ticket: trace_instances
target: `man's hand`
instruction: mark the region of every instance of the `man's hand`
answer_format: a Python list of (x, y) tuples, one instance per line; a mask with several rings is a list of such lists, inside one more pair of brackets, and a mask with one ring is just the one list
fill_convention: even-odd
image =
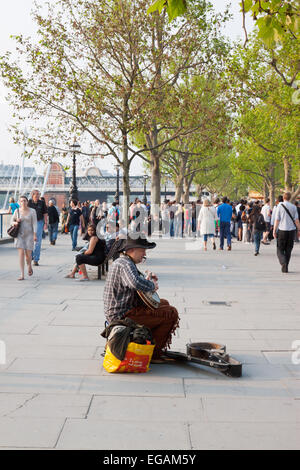
[(275, 230), (274, 229), (273, 234), (274, 239), (278, 238), (277, 237), (277, 234)]
[(158, 278), (156, 274), (148, 271), (144, 271), (147, 273), (146, 279), (148, 280), (152, 280), (154, 283), (154, 281), (158, 281)]
[(153, 284), (154, 282), (155, 287), (155, 291), (157, 291), (159, 288), (157, 280), (152, 279)]

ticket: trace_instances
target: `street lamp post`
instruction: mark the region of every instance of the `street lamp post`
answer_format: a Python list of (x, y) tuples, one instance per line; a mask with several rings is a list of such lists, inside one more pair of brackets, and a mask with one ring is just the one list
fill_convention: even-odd
[(22, 157), (20, 172), (19, 189), (19, 196), (23, 195), (22, 194), (23, 187), (24, 171), (24, 164), (26, 148), (27, 138), (28, 140), (28, 135), (29, 135), (27, 130), (25, 126), (23, 133), (24, 135), (24, 147)]
[(145, 174), (143, 175), (144, 181), (144, 187), (143, 202), (145, 206), (147, 203), (146, 187), (147, 180), (148, 176)]
[(120, 196), (119, 185), (119, 177), (120, 165), (116, 164), (118, 165), (115, 165), (115, 167), (117, 175), (117, 184), (115, 196), (115, 202), (119, 205)]
[(70, 193), (70, 198), (78, 201), (79, 200), (79, 196), (78, 191), (76, 180), (76, 153), (79, 153), (81, 147), (74, 139), (74, 143), (70, 146), (71, 150), (73, 153), (73, 158), (72, 177), (72, 181), (70, 186), (69, 195)]

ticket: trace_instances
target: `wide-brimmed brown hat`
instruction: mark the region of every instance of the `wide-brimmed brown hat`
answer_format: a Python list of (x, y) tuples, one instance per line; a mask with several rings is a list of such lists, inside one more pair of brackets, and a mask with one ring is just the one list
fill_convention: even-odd
[(126, 239), (122, 240), (122, 242), (119, 247), (118, 251), (126, 251), (133, 248), (137, 248), (152, 249), (156, 247), (156, 243), (152, 242), (149, 242), (146, 238), (142, 237), (138, 237), (135, 239), (128, 236)]

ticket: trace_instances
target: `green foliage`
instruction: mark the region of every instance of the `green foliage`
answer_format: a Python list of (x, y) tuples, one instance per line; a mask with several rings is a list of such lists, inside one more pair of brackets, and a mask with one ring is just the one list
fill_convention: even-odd
[(147, 13), (149, 14), (154, 12), (157, 11), (160, 13), (165, 9), (167, 12), (169, 20), (170, 21), (174, 20), (177, 17), (185, 13), (187, 9), (187, 5), (186, 0), (157, 0), (148, 8)]
[[(268, 47), (272, 47), (276, 42), (281, 42), (285, 36), (291, 36), (295, 39), (299, 39), (300, 13), (299, 0), (293, 0), (286, 1), (278, 0), (269, 0), (265, 1), (257, 0), (244, 0), (240, 1), (241, 11), (251, 14), (259, 30), (259, 36)], [(156, 0), (148, 9), (148, 13), (153, 13), (155, 10), (161, 12), (166, 9), (170, 21), (185, 13), (192, 3), (192, 0), (166, 0)]]
[(245, 0), (240, 2), (241, 9), (246, 13), (250, 13), (256, 22), (259, 31), (258, 35), (268, 47), (272, 47), (277, 42), (281, 42), (286, 36), (290, 36), (295, 39), (299, 39), (300, 13), (300, 9), (299, 2), (296, 0), (285, 1), (279, 0), (269, 0), (265, 1), (255, 0)]

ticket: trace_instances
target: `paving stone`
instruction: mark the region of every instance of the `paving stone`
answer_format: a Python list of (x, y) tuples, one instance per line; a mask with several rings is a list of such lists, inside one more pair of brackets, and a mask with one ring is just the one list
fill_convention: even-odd
[(79, 392), (80, 385), (83, 379), (81, 376), (47, 375), (43, 374), (15, 373), (4, 371), (0, 373), (0, 388), (1, 392), (26, 393), (66, 393), (71, 394)]
[(139, 421), (142, 415), (144, 422), (157, 422), (161, 423), (165, 421), (176, 422), (204, 421), (202, 400), (198, 398), (159, 397), (123, 397), (120, 401), (118, 397), (102, 396), (94, 396), (88, 415), (87, 419), (122, 421)]
[[(158, 245), (143, 268), (158, 273), (161, 298), (167, 298), (180, 312), (181, 326), (172, 342), (172, 349), (185, 352), (187, 341), (209, 341), (225, 344), (229, 353), (243, 362), (243, 377), (230, 378), (213, 369), (191, 364), (153, 365), (147, 374), (109, 374), (102, 368), (104, 340), (100, 335), (104, 324), (103, 288), (104, 280), (81, 284), (63, 278), (74, 260), (69, 237), (60, 236), (56, 247), (43, 246), (41, 268), (35, 270), (33, 278), (16, 287), (15, 279), (18, 273), (18, 260), (14, 248), (0, 247), (2, 264), (6, 267), (0, 271), (0, 339), (7, 345), (7, 364), (0, 366), (0, 414), (4, 420), (23, 420), (32, 439), (22, 442), (17, 432), (15, 440), (0, 441), (0, 448), (53, 448), (66, 418), (68, 418), (57, 446), (79, 448), (106, 448), (110, 445), (127, 449), (133, 448), (180, 449), (220, 447), (231, 448), (299, 448), (300, 368), (289, 362), (293, 341), (300, 338), (299, 304), (298, 300), (300, 246), (294, 247), (291, 268), (295, 272), (285, 276), (280, 274), (275, 244), (264, 248), (260, 259), (253, 258), (253, 246), (234, 243), (232, 252), (185, 251), (185, 240), (157, 240)], [(36, 441), (34, 435), (37, 427), (34, 420), (45, 423), (44, 442)], [(50, 439), (46, 432), (48, 419), (58, 420), (61, 425)], [(209, 301), (232, 301), (231, 307), (205, 305)], [(148, 416), (147, 429), (138, 413)], [(111, 419), (111, 404), (115, 406), (115, 419)], [(162, 430), (161, 440), (157, 434), (157, 429)], [(111, 435), (116, 436), (113, 445)]]
[(259, 365), (245, 364), (243, 367), (243, 376), (239, 379), (247, 382), (253, 380), (257, 381), (261, 380), (265, 380), (270, 379), (268, 380), (291, 378), (292, 374), (285, 365), (273, 365), (269, 364), (263, 365)]
[(92, 396), (75, 394), (71, 395), (55, 394), (35, 394), (31, 399), (27, 399), (22, 406), (17, 406), (8, 413), (9, 417), (25, 417), (32, 418), (34, 417), (43, 419), (44, 418), (85, 418), (87, 414), (92, 398)]
[(269, 399), (278, 398), (290, 398), (291, 396), (287, 386), (284, 381), (276, 380), (246, 382), (239, 379), (234, 379), (222, 376), (216, 376), (215, 380), (209, 379), (202, 380), (196, 379), (184, 379), (184, 388), (187, 397), (207, 397), (211, 398), (230, 397), (240, 397), (261, 398), (268, 397)]
[[(66, 359), (78, 360), (93, 359), (98, 348), (91, 346), (58, 346), (38, 344), (28, 344), (24, 345), (16, 344), (11, 344), (7, 343), (7, 349), (9, 354), (16, 358), (29, 359), (29, 358)], [(101, 352), (104, 351), (102, 347)], [(99, 354), (100, 357), (100, 351)]]
[(7, 416), (12, 412), (18, 408), (24, 405), (27, 401), (32, 399), (37, 394), (29, 393), (28, 394), (22, 393), (24, 394), (18, 393), (4, 393), (0, 392), (0, 417), (4, 417)]
[(64, 419), (60, 419), (50, 418), (46, 419), (34, 418), (4, 418), (0, 417), (0, 441), (2, 447), (29, 448), (33, 447), (40, 448), (53, 448), (55, 445), (64, 424)]
[(167, 376), (162, 380), (161, 376), (153, 376), (145, 374), (141, 378), (141, 374), (130, 374), (130, 378), (127, 374), (119, 374), (118, 377), (107, 376), (95, 377), (84, 377), (80, 387), (80, 393), (87, 394), (129, 396), (157, 396), (184, 397), (183, 381), (182, 378), (174, 378)]
[(288, 398), (279, 398), (273, 399), (265, 398), (235, 397), (217, 398), (203, 397), (204, 412), (208, 421), (227, 422), (229, 421), (234, 422), (253, 422), (257, 423), (264, 422), (300, 422), (300, 407), (295, 405), (295, 400)]
[(56, 326), (90, 326), (99, 327), (99, 324), (102, 319), (99, 313), (95, 313), (85, 312), (86, 313), (72, 312), (68, 311), (68, 313), (62, 312), (54, 317), (52, 321), (51, 320), (51, 325)]
[[(264, 351), (263, 353), (266, 358), (270, 364), (276, 364), (274, 365), (281, 364), (292, 365), (292, 363), (293, 351)], [(297, 365), (294, 366), (295, 371), (299, 370), (300, 373), (300, 363), (297, 367)]]
[(298, 379), (288, 379), (284, 380), (284, 383), (291, 397), (295, 398), (296, 399), (300, 399), (300, 378)]
[(78, 444), (81, 450), (87, 449), (108, 450), (148, 450), (159, 449), (161, 450), (176, 449), (186, 450), (191, 449), (190, 444), (187, 424), (179, 424), (172, 422), (161, 422), (159, 426), (155, 423), (141, 420), (128, 422), (119, 420), (115, 421), (111, 420), (88, 420), (68, 419), (61, 434), (56, 449), (78, 449)]
[(24, 373), (28, 373), (33, 374), (37, 373), (52, 374), (75, 375), (99, 375), (101, 368), (100, 364), (98, 360), (68, 359), (29, 358), (23, 359), (18, 357), (9, 368), (9, 372)]
[(103, 325), (98, 327), (66, 326), (46, 326), (42, 325), (36, 327), (31, 333), (32, 337), (38, 335), (45, 344), (73, 346), (77, 345), (80, 346), (100, 346), (101, 344), (105, 345), (105, 339), (100, 336), (100, 334), (103, 329)]
[(191, 440), (193, 449), (204, 450), (300, 450), (300, 445), (299, 437), (300, 429), (300, 424), (294, 423), (277, 423), (263, 422), (256, 423), (248, 422), (237, 423), (230, 420), (230, 422), (198, 423), (191, 423), (190, 428)]

